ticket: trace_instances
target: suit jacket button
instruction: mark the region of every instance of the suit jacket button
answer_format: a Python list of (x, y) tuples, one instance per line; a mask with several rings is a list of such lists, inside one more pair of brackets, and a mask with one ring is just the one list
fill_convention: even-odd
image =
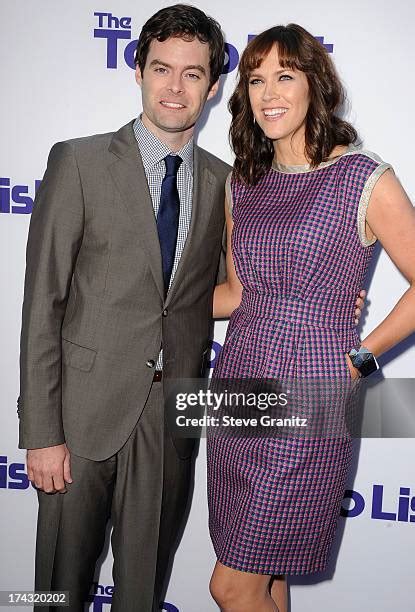
[(164, 317), (167, 317), (168, 313), (168, 310), (166, 309), (164, 309), (162, 313), (163, 318)]
[(149, 368), (153, 368), (155, 365), (155, 361), (150, 359), (146, 362), (146, 366)]

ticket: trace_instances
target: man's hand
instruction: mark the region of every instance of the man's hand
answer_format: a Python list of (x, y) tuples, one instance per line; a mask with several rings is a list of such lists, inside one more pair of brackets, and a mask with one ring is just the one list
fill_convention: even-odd
[(27, 451), (27, 470), (29, 480), (35, 485), (37, 489), (42, 490), (47, 493), (66, 493), (66, 483), (72, 483), (70, 468), (70, 454), (65, 443), (60, 445), (37, 449), (32, 449)]
[(361, 317), (363, 306), (364, 308), (364, 301), (366, 296), (366, 292), (365, 290), (361, 290), (358, 297), (357, 296), (355, 307), (356, 305), (355, 314), (355, 324), (358, 325), (360, 317)]

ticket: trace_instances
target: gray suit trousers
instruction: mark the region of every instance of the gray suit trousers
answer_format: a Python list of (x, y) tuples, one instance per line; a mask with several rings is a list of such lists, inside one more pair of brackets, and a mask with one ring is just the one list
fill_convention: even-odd
[[(153, 383), (146, 405), (135, 428), (125, 445), (114, 455), (103, 461), (95, 461), (72, 455), (71, 464), (73, 483), (67, 486), (68, 493), (49, 495), (39, 491), (39, 509), (36, 553), (35, 590), (69, 590), (70, 598), (69, 612), (83, 612), (92, 584), (96, 562), (103, 550), (107, 522), (110, 517), (113, 525), (111, 541), (114, 559), (113, 573), (114, 591), (111, 612), (151, 612), (158, 609), (159, 592), (163, 585), (172, 545), (179, 531), (188, 496), (192, 460), (179, 458), (164, 424), (164, 407), (161, 383)], [(54, 607), (42, 607), (35, 610), (52, 611)]]

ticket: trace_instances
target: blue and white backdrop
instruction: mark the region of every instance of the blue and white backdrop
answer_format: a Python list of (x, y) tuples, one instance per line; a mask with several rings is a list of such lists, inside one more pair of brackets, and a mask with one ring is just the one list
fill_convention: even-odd
[[(116, 0), (28, 1), (2, 0), (0, 7), (0, 108), (0, 297), (0, 411), (0, 590), (32, 589), (37, 500), (25, 474), (25, 453), (17, 449), (18, 353), (26, 239), (34, 195), (44, 173), (48, 152), (54, 141), (117, 129), (140, 112), (141, 102), (132, 67), (133, 52), (141, 26), (152, 13), (171, 2)], [(197, 5), (220, 21), (227, 36), (229, 59), (219, 95), (205, 112), (198, 138), (200, 144), (228, 162), (233, 162), (227, 139), (229, 120), (226, 104), (234, 84), (237, 62), (249, 36), (277, 23), (297, 22), (322, 39), (336, 63), (349, 94), (349, 117), (359, 130), (366, 146), (393, 164), (395, 171), (411, 196), (415, 194), (413, 166), (414, 33), (415, 5), (409, 0), (391, 0), (333, 2), (329, 0), (294, 0), (285, 4), (265, 0), (229, 3), (218, 0), (195, 1)], [(359, 446), (358, 463), (349, 483), (349, 499), (345, 499), (332, 565), (326, 574), (291, 581), (292, 611), (345, 612), (362, 610), (368, 605), (379, 612), (415, 610), (413, 576), (413, 552), (415, 545), (415, 481), (413, 462), (415, 444), (413, 439), (364, 439)], [(177, 555), (164, 608), (167, 612), (212, 612), (217, 609), (208, 594), (208, 579), (215, 559), (208, 536), (204, 447), (202, 443), (197, 462), (193, 502), (189, 518)], [(369, 306), (362, 333), (371, 329), (387, 314), (407, 286), (386, 255), (381, 253), (368, 285)], [(385, 377), (412, 377), (415, 352), (411, 341), (381, 360)], [(111, 592), (111, 552), (107, 553), (97, 580), (95, 601), (90, 609), (108, 611)], [(215, 342), (223, 342), (225, 323), (216, 325)]]

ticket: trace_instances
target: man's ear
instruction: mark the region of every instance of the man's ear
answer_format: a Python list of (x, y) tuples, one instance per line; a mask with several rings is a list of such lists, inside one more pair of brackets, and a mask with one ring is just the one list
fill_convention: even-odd
[(217, 94), (219, 87), (219, 78), (211, 87), (208, 93), (207, 100), (211, 99), (212, 98)]
[(135, 79), (138, 85), (141, 86), (142, 82), (142, 77), (141, 70), (138, 64), (136, 65), (135, 74)]

